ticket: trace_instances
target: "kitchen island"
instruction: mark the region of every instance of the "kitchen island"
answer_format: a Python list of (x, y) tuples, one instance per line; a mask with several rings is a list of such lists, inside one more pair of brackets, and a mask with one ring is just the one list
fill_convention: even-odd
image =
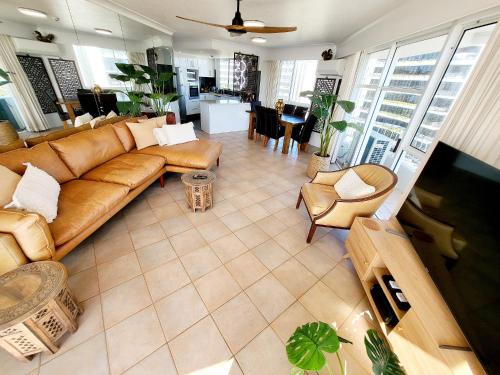
[(241, 103), (239, 99), (215, 99), (213, 100), (200, 100), (201, 122), (201, 126), (202, 130), (209, 134), (213, 134), (246, 130), (248, 129), (249, 113), (245, 112), (250, 110), (250, 103)]

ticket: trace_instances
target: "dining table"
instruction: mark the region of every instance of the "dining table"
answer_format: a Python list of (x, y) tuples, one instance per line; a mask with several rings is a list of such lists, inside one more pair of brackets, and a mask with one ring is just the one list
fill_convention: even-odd
[[(287, 114), (280, 115), (278, 120), (279, 124), (285, 128), (285, 132), (283, 144), (282, 149), (282, 154), (288, 154), (289, 150), (289, 146), (293, 128), (297, 126), (302, 126), (305, 122), (304, 118)], [(254, 139), (255, 121), (255, 111), (246, 111), (249, 115), (248, 139)]]

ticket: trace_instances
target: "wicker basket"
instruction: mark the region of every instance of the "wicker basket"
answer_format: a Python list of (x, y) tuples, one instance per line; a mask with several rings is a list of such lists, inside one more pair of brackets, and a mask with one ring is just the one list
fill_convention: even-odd
[(314, 178), (317, 172), (320, 171), (328, 171), (330, 166), (330, 156), (322, 157), (314, 153), (311, 158), (307, 169), (307, 176), (311, 178)]
[(6, 121), (0, 120), (0, 145), (7, 145), (19, 139), (19, 135), (15, 129), (9, 121)]

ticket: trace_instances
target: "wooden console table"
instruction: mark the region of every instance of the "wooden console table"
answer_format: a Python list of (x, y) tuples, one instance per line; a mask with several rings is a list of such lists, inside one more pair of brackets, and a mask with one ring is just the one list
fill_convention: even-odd
[[(406, 370), (408, 374), (438, 374), (442, 375), (473, 374), (486, 374), (476, 356), (470, 351), (468, 343), (459, 326), (409, 240), (396, 219), (385, 221), (358, 217), (354, 221), (346, 242), (348, 252), (380, 326)], [(379, 284), (387, 298), (398, 320), (394, 327), (388, 326), (383, 322), (369, 290), (375, 284)], [(411, 306), (407, 311), (400, 310), (393, 300), (382, 279), (383, 275), (392, 275)]]

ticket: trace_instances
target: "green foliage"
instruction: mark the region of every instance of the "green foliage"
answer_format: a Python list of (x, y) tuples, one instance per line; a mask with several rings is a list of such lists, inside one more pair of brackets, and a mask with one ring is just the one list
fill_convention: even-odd
[(334, 353), (338, 351), (340, 347), (340, 341), (335, 330), (325, 323), (321, 322), (312, 322), (297, 328), (287, 342), (286, 349), (290, 363), (299, 368), (305, 370), (314, 370), (319, 371), (325, 366), (326, 360), (324, 353)]
[(9, 72), (5, 71), (4, 70), (0, 68), (0, 79), (1, 77), (2, 81), (0, 81), (0, 86), (5, 85), (11, 83), (10, 76), (9, 77)]
[(369, 329), (366, 334), (364, 341), (367, 354), (372, 363), (372, 370), (375, 375), (405, 375), (404, 371), (400, 365), (399, 360), (396, 354), (392, 352), (389, 346), (385, 340), (381, 338), (375, 330)]
[(337, 95), (329, 94), (324, 94), (312, 91), (303, 91), (300, 96), (308, 97), (315, 106), (315, 108), (311, 113), (318, 118), (318, 122), (323, 126), (320, 135), (320, 149), (319, 156), (324, 157), (328, 157), (328, 150), (333, 136), (336, 131), (341, 132), (345, 131), (346, 128), (354, 125), (343, 120), (341, 121), (332, 121), (332, 106), (335, 104), (339, 105), (345, 112), (352, 113), (355, 107), (355, 103), (344, 100), (338, 100)]

